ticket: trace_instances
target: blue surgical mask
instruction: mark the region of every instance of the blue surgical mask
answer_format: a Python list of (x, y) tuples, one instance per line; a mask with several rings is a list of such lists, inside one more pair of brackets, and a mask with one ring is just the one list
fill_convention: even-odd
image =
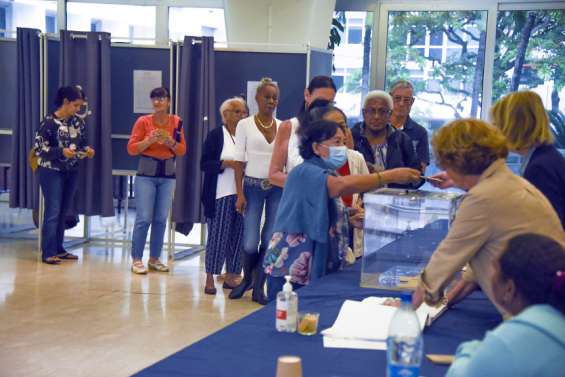
[(341, 168), (347, 161), (347, 146), (332, 146), (330, 147), (326, 146), (329, 150), (329, 157), (322, 157), (322, 159), (326, 165), (329, 169), (334, 170)]

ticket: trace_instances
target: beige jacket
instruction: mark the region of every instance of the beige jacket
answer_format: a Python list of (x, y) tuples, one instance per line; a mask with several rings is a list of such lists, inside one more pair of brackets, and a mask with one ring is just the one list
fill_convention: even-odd
[(512, 173), (503, 160), (497, 160), (481, 175), (477, 184), (468, 191), (463, 200), (447, 235), (435, 251), (421, 276), (421, 283), (426, 292), (425, 298), (428, 303), (436, 303), (443, 296), (443, 290), (453, 277), (455, 273), (459, 271), (468, 263), (470, 266), (464, 274), (464, 279), (476, 281), (494, 304), (491, 283), (494, 270), (493, 266), (504, 250), (508, 240), (517, 235), (527, 233), (534, 233), (547, 236), (565, 245), (565, 235), (559, 219), (552, 206), (542, 193), (524, 179)]

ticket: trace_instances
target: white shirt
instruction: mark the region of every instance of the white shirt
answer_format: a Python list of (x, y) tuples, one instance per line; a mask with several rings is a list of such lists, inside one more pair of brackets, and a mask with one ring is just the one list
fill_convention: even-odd
[[(265, 179), (269, 177), (269, 167), (273, 151), (274, 142), (268, 143), (263, 134), (258, 129), (254, 120), (254, 115), (239, 121), (236, 131), (236, 143), (235, 156), (234, 160), (243, 162), (247, 162), (245, 169), (245, 175), (254, 178)], [(275, 118), (276, 125), (277, 129), (281, 121)]]
[[(234, 174), (234, 169), (230, 168), (225, 168), (223, 172), (218, 175), (216, 191), (216, 199), (217, 199), (236, 194), (236, 190)], [(225, 126), (223, 126), (223, 147), (220, 160), (234, 160), (235, 154), (235, 138), (231, 136), (229, 132)]]
[(299, 152), (300, 140), (296, 132), (300, 125), (298, 120), (295, 116), (294, 118), (290, 119), (291, 125), (291, 131), (288, 143), (287, 155), (286, 170), (289, 174), (291, 170), (303, 162), (303, 158), (301, 157)]

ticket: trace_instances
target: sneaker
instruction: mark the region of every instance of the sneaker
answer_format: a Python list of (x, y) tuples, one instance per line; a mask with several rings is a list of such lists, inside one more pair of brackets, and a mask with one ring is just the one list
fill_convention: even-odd
[(162, 272), (168, 272), (169, 270), (168, 266), (165, 265), (158, 260), (155, 262), (148, 262), (148, 266), (150, 270), (152, 270)]
[(147, 273), (147, 269), (143, 264), (141, 261), (137, 261), (133, 263), (131, 269), (133, 273), (138, 274), (145, 274)]

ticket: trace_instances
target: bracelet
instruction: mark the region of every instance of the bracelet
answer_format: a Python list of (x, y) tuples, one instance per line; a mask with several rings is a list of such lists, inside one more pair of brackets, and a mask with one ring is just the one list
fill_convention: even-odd
[(376, 173), (377, 177), (377, 187), (381, 187), (382, 185), (382, 178), (380, 173), (378, 172)]

